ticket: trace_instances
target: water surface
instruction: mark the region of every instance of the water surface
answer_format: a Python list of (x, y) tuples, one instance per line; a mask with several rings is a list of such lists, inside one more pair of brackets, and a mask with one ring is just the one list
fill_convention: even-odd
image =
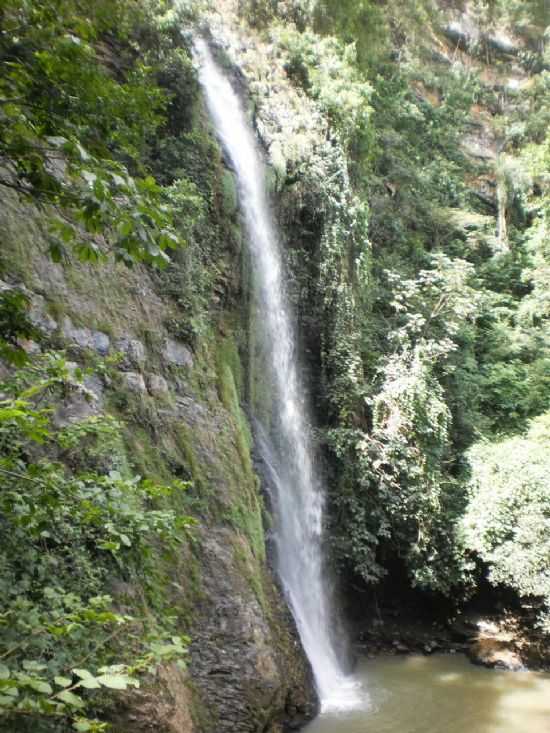
[(363, 707), (354, 711), (328, 711), (306, 726), (305, 733), (550, 733), (550, 674), (530, 672), (513, 672), (497, 671), (474, 666), (463, 655), (433, 655), (435, 656), (385, 657), (360, 662), (357, 671), (357, 678), (363, 688)]

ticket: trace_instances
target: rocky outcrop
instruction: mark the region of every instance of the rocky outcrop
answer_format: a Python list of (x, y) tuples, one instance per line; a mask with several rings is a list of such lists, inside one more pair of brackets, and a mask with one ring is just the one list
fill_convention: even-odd
[(531, 653), (531, 642), (525, 635), (518, 620), (512, 616), (486, 618), (480, 617), (475, 619), (471, 625), (475, 628), (475, 632), (471, 637), (467, 653), (470, 660), (475, 664), (492, 668), (504, 669), (512, 671), (525, 670), (530, 661)]
[(312, 717), (316, 710), (316, 702), (311, 693), (311, 673), (302, 653), (289, 613), (265, 570), (259, 576), (255, 560), (241, 537), (225, 528), (209, 533), (202, 544), (201, 561), (204, 572), (201, 601), (197, 610), (201, 618), (194, 629), (190, 668), (194, 682), (203, 700), (208, 703), (209, 719), (208, 729), (220, 733), (277, 733)]
[(358, 619), (355, 647), (358, 654), (372, 658), (380, 655), (431, 654), (465, 654), (473, 664), (486, 667), (511, 671), (531, 670), (547, 670), (549, 665), (549, 650), (543, 634), (536, 630), (534, 619), (515, 615), (508, 612), (487, 616), (472, 611), (444, 620), (444, 616), (439, 613), (433, 618), (426, 614), (413, 611), (405, 604), (371, 616), (366, 620)]
[(188, 673), (173, 664), (160, 668), (154, 678), (150, 680), (148, 685), (128, 695), (123, 696), (111, 717), (111, 725), (114, 733), (149, 733), (153, 731), (167, 733), (197, 733), (191, 712), (193, 708), (193, 696)]
[(187, 672), (174, 665), (165, 666), (141, 689), (122, 698), (111, 718), (116, 733), (236, 733), (277, 733), (298, 728), (315, 714), (317, 708), (309, 666), (303, 655), (291, 617), (266, 568), (259, 567), (245, 539), (228, 527), (202, 529), (199, 557), (201, 579), (198, 600), (193, 608), (192, 640)]
[(473, 663), (479, 665), (493, 668), (504, 669), (512, 671), (524, 670), (525, 668), (520, 656), (510, 645), (509, 640), (496, 639), (491, 637), (482, 636), (468, 648), (468, 656)]

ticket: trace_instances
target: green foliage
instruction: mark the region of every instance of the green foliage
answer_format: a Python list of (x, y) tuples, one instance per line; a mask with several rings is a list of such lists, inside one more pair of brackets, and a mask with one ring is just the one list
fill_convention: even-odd
[(406, 39), (413, 45), (423, 44), (426, 40), (426, 31), (433, 21), (438, 5), (430, 0), (409, 0), (404, 3), (397, 0), (387, 0), (383, 4), (373, 0), (318, 0), (314, 5), (312, 22), (315, 28), (322, 33), (336, 35), (347, 43), (354, 42), (357, 46), (358, 64), (367, 71), (375, 68), (391, 54), (393, 45), (398, 45), (406, 52), (404, 41)]
[(21, 340), (32, 339), (40, 339), (39, 331), (30, 320), (28, 314), (30, 303), (28, 296), (22, 291), (17, 289), (11, 289), (0, 292), (0, 357), (9, 363), (21, 366), (27, 362), (28, 358), (27, 354), (20, 344)]
[(547, 633), (550, 632), (550, 579), (548, 573), (548, 559), (550, 555), (550, 536), (547, 528), (550, 518), (550, 492), (548, 484), (550, 465), (550, 414), (546, 413), (530, 422), (525, 434), (495, 442), (481, 441), (475, 444), (468, 453), (472, 472), (469, 488), (469, 501), (462, 523), (466, 546), (479, 557), (487, 567), (489, 581), (494, 585), (511, 586), (522, 598), (540, 603), (540, 620)]
[(288, 55), (285, 67), (288, 74), (294, 80), (314, 99), (345, 142), (365, 135), (368, 121), (371, 87), (361, 76), (355, 63), (355, 49), (353, 44), (345, 46), (333, 37), (322, 37), (310, 31), (299, 32), (287, 26), (282, 26), (273, 33), (275, 40)]
[(480, 385), (482, 393), (480, 408), (494, 433), (523, 429), (528, 419), (549, 409), (550, 341), (550, 312), (548, 296), (550, 281), (548, 277), (550, 258), (548, 239), (550, 209), (548, 172), (550, 168), (550, 138), (547, 134), (541, 143), (531, 142), (522, 148), (519, 155), (509, 156), (507, 163), (513, 174), (513, 187), (526, 221), (519, 233), (515, 235), (514, 252), (494, 259), (480, 269), (490, 294), (480, 315), (480, 336), (479, 355), (481, 378)]
[[(346, 531), (338, 535), (336, 546), (341, 556), (352, 562), (355, 572), (367, 582), (376, 581), (385, 574), (384, 557), (389, 552), (404, 559), (413, 584), (447, 594), (456, 586), (469, 584), (469, 567), (464, 561), (457, 538), (456, 528), (463, 505), (459, 484), (445, 473), (451, 450), (449, 439), (450, 414), (443, 390), (435, 375), (437, 362), (442, 356), (441, 349), (424, 342), (412, 349), (408, 348), (381, 368), (384, 380), (372, 402), (373, 424), (370, 432), (355, 431), (347, 434), (335, 429), (330, 436), (337, 454), (346, 446), (341, 443), (343, 436), (356, 464), (355, 490), (336, 495), (333, 500)], [(380, 542), (385, 547), (384, 553), (380, 554)]]
[(477, 313), (481, 296), (470, 284), (474, 274), (474, 266), (463, 260), (450, 258), (441, 253), (429, 257), (432, 268), (418, 271), (413, 279), (404, 279), (401, 273), (387, 272), (388, 289), (393, 295), (391, 305), (397, 316), (396, 326), (389, 336), (396, 350), (430, 340), (431, 345), (430, 349), (434, 354), (438, 351), (445, 353), (455, 348), (452, 339), (457, 336), (466, 321), (472, 319)]
[(522, 30), (527, 26), (533, 25), (544, 28), (547, 21), (547, 8), (544, 0), (476, 0), (477, 12), (481, 14), (483, 20), (493, 23), (510, 23)]
[(128, 469), (126, 457), (121, 437), (121, 426), (113, 417), (106, 415), (93, 415), (78, 422), (70, 424), (59, 429), (56, 434), (56, 440), (62, 452), (63, 461), (73, 469), (78, 468), (93, 468), (97, 470), (115, 470), (127, 475)]
[(346, 0), (338, 2), (331, 0), (321, 0), (315, 4), (314, 19), (314, 25), (320, 32), (334, 34), (344, 39), (346, 43), (356, 43), (359, 62), (364, 66), (371, 63), (381, 55), (389, 51), (389, 36), (386, 16), (380, 7), (369, 0)]
[[(157, 83), (167, 44), (174, 44), (171, 27), (158, 26), (156, 42), (139, 45), (139, 28), (146, 22), (154, 28), (153, 18), (162, 5), (152, 2), (137, 6), (126, 0), (102, 0), (84, 9), (74, 0), (51, 0), (38, 4), (20, 0), (8, 0), (1, 8), (3, 32), (0, 44), (0, 117), (1, 121), (0, 154), (3, 170), (0, 184), (45, 207), (50, 216), (51, 255), (59, 261), (69, 244), (84, 261), (97, 261), (105, 256), (104, 240), (116, 257), (130, 264), (141, 259), (162, 267), (168, 259), (166, 251), (181, 245), (183, 230), (176, 231), (169, 196), (148, 173), (144, 162), (151, 148), (151, 140), (164, 121), (170, 96)], [(172, 63), (172, 56), (167, 60), (166, 75)]]
[[(470, 566), (464, 559), (456, 528), (464, 503), (460, 485), (447, 471), (454, 457), (451, 435), (452, 417), (442, 383), (455, 371), (454, 353), (471, 326), (479, 305), (480, 296), (473, 287), (473, 267), (467, 262), (438, 254), (425, 258), (432, 265), (409, 279), (394, 271), (385, 272), (385, 343), (390, 355), (380, 360), (369, 393), (360, 377), (360, 366), (355, 366), (355, 377), (346, 384), (332, 374), (331, 387), (332, 402), (339, 405), (338, 420), (350, 427), (333, 427), (328, 434), (328, 444), (335, 455), (347, 468), (332, 499), (337, 519), (335, 544), (337, 553), (367, 582), (375, 582), (386, 573), (385, 558), (396, 555), (404, 559), (413, 584), (448, 594), (457, 586), (470, 586)], [(361, 395), (369, 408), (370, 430), (357, 428), (357, 405)]]
[[(130, 584), (140, 576), (146, 592), (149, 578), (154, 579), (160, 549), (176, 551), (187, 536), (192, 520), (168, 507), (166, 499), (186, 488), (180, 481), (164, 487), (128, 473), (120, 434), (121, 426), (109, 416), (96, 416), (58, 428), (51, 420), (52, 406), (77, 388), (80, 375), (70, 370), (61, 356), (48, 353), (14, 374), (2, 387), (3, 400), (0, 404), (0, 527), (3, 539), (0, 555), (0, 585), (3, 605), (0, 615), (0, 724), (31, 716), (41, 725), (51, 720), (51, 730), (65, 730), (70, 720), (76, 730), (104, 731), (105, 725), (92, 716), (99, 714), (102, 700), (94, 693), (104, 688), (118, 690), (139, 685), (139, 675), (165, 661), (184, 657), (186, 641), (173, 633), (168, 615), (131, 617), (116, 610), (116, 601), (105, 590), (115, 576)], [(106, 453), (112, 454), (110, 464), (119, 468), (104, 467)]]
[(277, 18), (287, 23), (294, 23), (298, 28), (303, 29), (311, 19), (312, 9), (315, 4), (315, 0), (240, 0), (239, 5), (239, 11), (240, 15), (253, 25), (259, 27), (266, 27)]
[[(337, 139), (330, 152), (315, 140), (309, 160), (299, 168), (300, 203), (315, 215), (292, 223), (308, 244), (289, 261), (298, 263), (299, 288), (307, 288), (307, 317), (316, 320), (321, 370), (317, 399), (327, 426), (323, 434), (330, 458), (332, 539), (338, 559), (366, 582), (377, 582), (400, 556), (413, 584), (459, 598), (470, 594), (475, 580), (472, 546), (466, 547), (460, 523), (468, 500), (464, 451), (483, 433), (490, 436), (522, 430), (528, 420), (549, 408), (548, 259), (548, 199), (547, 74), (544, 70), (542, 35), (536, 3), (478, 3), (474, 12), (485, 19), (487, 32), (513, 21), (529, 47), (516, 57), (532, 77), (505, 98), (497, 82), (491, 87), (480, 72), (487, 59), (496, 59), (487, 36), (479, 48), (469, 48), (472, 64), (445, 49), (450, 62), (444, 64), (438, 39), (444, 19), (435, 3), (413, 0), (404, 4), (321, 0), (293, 26), (274, 27), (288, 75), (317, 105)], [(487, 109), (502, 151), (496, 164), (472, 159), (464, 143), (480, 110)], [(476, 191), (480, 177), (496, 178), (499, 186), (499, 205)], [(270, 14), (287, 22), (298, 3), (271, 3)], [(350, 94), (342, 96), (329, 75), (336, 67)], [(488, 70), (506, 78), (511, 70), (501, 61)], [(503, 214), (509, 239), (502, 241), (496, 223)], [(350, 125), (342, 124), (338, 113), (346, 110)], [(300, 263), (313, 252), (314, 265)]]
[(465, 582), (465, 570), (455, 556), (454, 529), (460, 508), (460, 500), (455, 483), (446, 473), (445, 465), (450, 456), (449, 431), (451, 416), (445, 401), (445, 394), (436, 377), (436, 363), (443, 357), (442, 344), (420, 343), (412, 350), (405, 349), (398, 360), (393, 359), (384, 369), (385, 382), (374, 399), (372, 438), (376, 450), (370, 450), (371, 466), (378, 474), (379, 489), (388, 497), (387, 507), (392, 526), (392, 540), (396, 544), (398, 554), (405, 557), (409, 571), (415, 584), (448, 593), (453, 586)]

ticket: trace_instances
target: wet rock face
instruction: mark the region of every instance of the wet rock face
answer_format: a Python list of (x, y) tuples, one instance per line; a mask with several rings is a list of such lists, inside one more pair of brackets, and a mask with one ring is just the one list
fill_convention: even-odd
[(318, 705), (313, 692), (311, 672), (303, 656), (289, 612), (277, 596), (267, 572), (259, 565), (242, 539), (228, 528), (215, 531), (209, 530), (203, 544), (203, 598), (199, 611), (200, 616), (193, 634), (190, 670), (195, 687), (206, 704), (210, 718), (204, 729), (216, 733), (275, 733), (297, 727), (315, 714)]
[[(189, 668), (185, 673), (175, 665), (164, 665), (137, 689), (113, 698), (108, 716), (115, 733), (276, 733), (298, 728), (315, 714), (317, 707), (311, 672), (298, 639), (292, 617), (272, 579), (264, 557), (254, 556), (250, 541), (237, 529), (219, 525), (219, 517), (214, 524), (204, 524), (196, 543), (200, 581), (192, 612), (194, 622), (188, 632), (192, 640)], [(44, 335), (54, 334), (65, 342), (76, 360), (66, 364), (74, 379), (51, 419), (58, 428), (104, 414), (113, 380), (100, 374), (86, 374), (81, 382), (78, 372), (82, 369), (82, 358), (87, 352), (102, 355), (109, 351), (119, 354), (118, 373), (122, 387), (138, 401), (149, 394), (165, 434), (169, 425), (187, 426), (193, 451), (220, 505), (229, 516), (234, 505), (251, 491), (240, 472), (233, 420), (220, 403), (216, 390), (193, 391), (182, 376), (199, 365), (185, 345), (166, 337), (161, 355), (156, 357), (131, 333), (110, 339), (106, 333), (75, 324), (67, 314), (58, 323), (47, 314), (47, 301), (26, 289), (33, 304), (33, 319)], [(120, 590), (121, 595), (138, 597), (138, 589)]]

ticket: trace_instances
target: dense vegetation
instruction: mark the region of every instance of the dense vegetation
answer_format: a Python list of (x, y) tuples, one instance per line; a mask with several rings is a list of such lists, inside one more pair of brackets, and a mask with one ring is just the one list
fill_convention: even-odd
[[(398, 564), (404, 566), (413, 585), (454, 598), (459, 604), (472, 595), (482, 578), (512, 588), (526, 601), (539, 603), (541, 624), (548, 624), (548, 549), (541, 538), (547, 535), (550, 495), (537, 478), (545, 443), (543, 428), (549, 410), (548, 255), (548, 58), (544, 42), (544, 10), (541, 3), (475, 2), (469, 12), (484, 31), (475, 37), (451, 25), (436, 2), (323, 2), (249, 4), (257, 25), (285, 49), (287, 74), (328, 115), (332, 144), (342, 150), (340, 179), (332, 189), (317, 190), (313, 206), (324, 213), (318, 270), (306, 269), (309, 308), (317, 308), (322, 376), (317, 395), (320, 412), (326, 422), (325, 440), (332, 469), (331, 518), (334, 550), (343, 568), (372, 587)], [(479, 121), (489, 129), (494, 152), (472, 154), (466, 142)], [(518, 37), (516, 50), (499, 46), (498, 33), (511, 27)], [(517, 462), (533, 467), (516, 482)], [(495, 78), (484, 81), (489, 67)], [(509, 75), (523, 81), (508, 84)]]
[[(103, 691), (139, 686), (139, 678), (171, 659), (184, 666), (187, 642), (167, 592), (168, 576), (193, 521), (184, 510), (183, 493), (189, 485), (176, 479), (164, 485), (136, 474), (128, 456), (123, 424), (110, 415), (92, 414), (76, 422), (64, 421), (58, 411), (75, 395), (86, 403), (95, 399), (85, 380), (97, 370), (106, 376), (117, 362), (98, 360), (88, 372), (66, 358), (29, 320), (30, 298), (23, 288), (3, 286), (0, 296), (1, 350), (4, 366), (0, 405), (0, 583), (2, 598), (0, 621), (0, 726), (4, 730), (58, 730), (99, 731), (106, 729), (103, 711), (110, 704)], [(91, 4), (61, 0), (39, 3), (9, 0), (0, 9), (0, 118), (1, 189), (16, 191), (23, 202), (33, 203), (43, 211), (51, 259), (68, 263), (74, 258), (100, 265), (111, 255), (129, 265), (143, 261), (157, 268), (169, 262), (166, 251), (183, 246), (203, 206), (197, 187), (168, 161), (173, 139), (184, 130), (190, 108), (182, 101), (196, 85), (180, 27), (190, 18), (190, 8), (180, 8), (177, 14), (165, 4), (112, 0)], [(24, 347), (33, 339), (42, 345), (42, 354), (30, 359)], [(142, 595), (138, 603), (113, 590), (119, 586)]]
[(34, 3), (12, 0), (2, 4), (0, 49), (2, 76), (0, 83), (2, 128), (0, 150), (3, 170), (1, 185), (18, 191), (51, 210), (51, 250), (53, 258), (62, 259), (66, 245), (73, 245), (82, 259), (98, 260), (102, 253), (96, 239), (101, 233), (117, 256), (127, 262), (145, 260), (159, 265), (166, 261), (165, 249), (176, 247), (186, 232), (174, 230), (174, 218), (181, 207), (194, 207), (193, 184), (182, 178), (163, 189), (151, 174), (153, 160), (159, 153), (155, 148), (155, 135), (162, 129), (178, 128), (185, 113), (177, 96), (185, 93), (186, 85), (192, 84), (189, 57), (183, 46), (179, 28), (186, 15), (163, 8), (162, 4), (107, 1), (85, 7), (79, 2), (54, 1)]
[[(88, 690), (121, 689), (139, 685), (138, 676), (163, 661), (184, 658), (186, 638), (177, 633), (167, 597), (159, 592), (159, 573), (163, 573), (162, 552), (177, 550), (193, 520), (178, 510), (177, 494), (187, 487), (181, 481), (165, 487), (131, 474), (123, 443), (121, 426), (111, 417), (94, 416), (62, 427), (52, 415), (67, 393), (86, 390), (80, 375), (59, 355), (48, 353), (32, 365), (19, 369), (13, 378), (4, 383), (0, 414), (1, 465), (0, 469), (2, 546), (0, 565), (0, 584), (2, 591), (2, 650), (0, 670), (1, 710), (13, 727), (18, 719), (29, 718), (29, 730), (37, 730), (36, 717), (62, 723), (72, 718), (77, 731), (102, 731), (107, 726), (87, 714), (86, 707), (97, 710), (102, 700), (91, 702)], [(106, 589), (116, 576), (122, 582), (144, 584), (148, 597), (144, 598), (141, 617), (115, 611)]]
[[(300, 139), (280, 137), (279, 161), (271, 148), (280, 212), (289, 242), (289, 273), (314, 376), (316, 405), (328, 473), (330, 542), (344, 582), (376, 589), (396, 567), (405, 572), (411, 585), (463, 604), (484, 581), (513, 591), (519, 602), (535, 605), (540, 626), (550, 633), (550, 329), (550, 147), (548, 95), (550, 59), (545, 49), (544, 1), (504, 0), (472, 2), (474, 18), (484, 32), (473, 37), (449, 25), (440, 4), (426, 0), (304, 0), (239, 2), (241, 15), (269, 44), (289, 83), (312, 104), (323, 122)], [(138, 476), (126, 451), (123, 423), (108, 414), (64, 423), (55, 412), (69, 394), (86, 393), (87, 374), (46, 341), (39, 357), (28, 358), (28, 343), (43, 338), (29, 317), (30, 301), (23, 288), (0, 291), (0, 354), (3, 363), (0, 402), (0, 729), (103, 731), (108, 689), (126, 689), (162, 661), (184, 659), (186, 641), (164, 588), (168, 565), (193, 530), (183, 496), (188, 482)], [(53, 260), (103, 263), (112, 257), (130, 266), (144, 262), (186, 315), (172, 330), (191, 345), (205, 336), (218, 270), (211, 255), (231, 235), (232, 181), (223, 178), (226, 198), (214, 195), (208, 165), (220, 154), (195, 118), (197, 87), (187, 36), (200, 11), (192, 4), (155, 0), (47, 1), (5, 0), (0, 7), (0, 187), (41, 209)], [(219, 357), (223, 402), (243, 422), (231, 368)], [(144, 590), (139, 615), (127, 613), (112, 587), (135, 583)], [(257, 506), (234, 511), (261, 545)], [(238, 447), (247, 473), (252, 475), (247, 428)], [(491, 151), (475, 156), (466, 142), (477, 134)], [(516, 36), (512, 50), (498, 38), (512, 27)], [(114, 363), (99, 359), (93, 368), (109, 375)]]

